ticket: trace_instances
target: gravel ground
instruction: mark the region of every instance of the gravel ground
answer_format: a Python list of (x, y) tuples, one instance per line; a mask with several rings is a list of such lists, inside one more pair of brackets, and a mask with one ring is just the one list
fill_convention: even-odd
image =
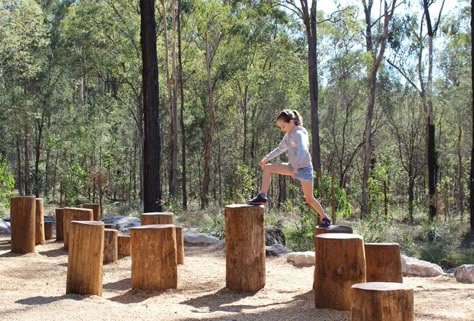
[[(185, 264), (178, 267), (178, 289), (174, 290), (147, 292), (131, 289), (130, 271), (131, 263), (130, 258), (120, 259), (117, 263), (104, 266), (103, 287), (103, 297), (91, 296), (65, 295), (67, 264), (67, 254), (62, 248), (62, 243), (49, 242), (43, 246), (37, 246), (37, 254), (18, 255), (10, 253), (9, 237), (0, 236), (0, 320), (13, 321), (39, 320), (43, 321), (54, 320), (198, 320), (283, 320), (350, 321), (350, 312), (344, 312), (314, 308), (314, 294), (311, 290), (313, 267), (296, 268), (286, 262), (285, 258), (268, 258), (266, 263), (267, 275), (265, 288), (253, 294), (242, 294), (225, 289), (225, 257), (222, 250), (217, 251), (206, 247), (185, 247)], [(450, 275), (433, 278), (406, 277), (403, 282), (414, 287), (415, 293), (415, 320), (474, 321), (474, 284), (460, 284)]]

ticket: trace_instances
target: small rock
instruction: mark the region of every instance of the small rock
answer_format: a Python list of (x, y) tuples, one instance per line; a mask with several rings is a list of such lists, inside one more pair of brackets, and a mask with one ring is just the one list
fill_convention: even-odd
[(275, 244), (271, 246), (266, 246), (266, 256), (281, 256), (289, 252), (288, 251), (288, 250), (284, 245), (280, 244)]
[(1, 221), (0, 222), (0, 234), (11, 234), (10, 222)]
[(271, 246), (277, 244), (285, 244), (286, 240), (285, 241), (285, 236), (281, 228), (276, 227), (271, 225), (267, 225), (266, 227), (265, 225), (265, 245), (267, 246)]
[(454, 274), (455, 278), (456, 278), (457, 282), (464, 283), (474, 283), (474, 264), (465, 264), (457, 268)]
[(307, 252), (297, 252), (289, 253), (286, 255), (287, 259), (287, 262), (291, 263), (293, 266), (298, 267), (304, 267), (313, 266), (315, 263), (315, 252), (309, 251), (305, 251)]
[(184, 243), (191, 245), (210, 245), (215, 244), (220, 242), (219, 238), (202, 233), (191, 231), (186, 231), (184, 234)]
[(443, 270), (439, 265), (429, 262), (409, 257), (401, 254), (402, 273), (406, 275), (418, 276), (425, 277), (431, 277), (438, 276), (444, 274)]

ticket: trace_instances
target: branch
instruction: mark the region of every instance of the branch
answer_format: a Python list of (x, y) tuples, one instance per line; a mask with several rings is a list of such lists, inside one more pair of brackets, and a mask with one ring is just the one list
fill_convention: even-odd
[(406, 75), (405, 71), (400, 68), (393, 63), (390, 59), (387, 59), (387, 62), (401, 74), (410, 84), (411, 85), (419, 92), (421, 92), (421, 91), (413, 81)]

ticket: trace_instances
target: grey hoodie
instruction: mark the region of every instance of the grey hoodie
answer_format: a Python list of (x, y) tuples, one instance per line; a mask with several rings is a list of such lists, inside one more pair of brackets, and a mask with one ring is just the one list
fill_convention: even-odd
[(311, 157), (309, 150), (309, 143), (308, 134), (305, 128), (301, 126), (296, 126), (287, 134), (285, 134), (278, 147), (265, 156), (269, 161), (274, 158), (287, 151), (289, 162), (294, 169), (304, 168), (305, 167), (312, 166)]

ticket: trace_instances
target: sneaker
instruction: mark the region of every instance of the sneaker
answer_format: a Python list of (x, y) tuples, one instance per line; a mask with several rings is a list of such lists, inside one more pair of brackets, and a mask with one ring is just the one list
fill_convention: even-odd
[(247, 201), (248, 204), (253, 205), (266, 205), (267, 203), (267, 198), (260, 193), (257, 196)]
[(332, 223), (332, 222), (328, 217), (324, 217), (326, 218), (323, 218), (321, 224), (319, 224), (319, 227), (324, 228), (328, 228)]

